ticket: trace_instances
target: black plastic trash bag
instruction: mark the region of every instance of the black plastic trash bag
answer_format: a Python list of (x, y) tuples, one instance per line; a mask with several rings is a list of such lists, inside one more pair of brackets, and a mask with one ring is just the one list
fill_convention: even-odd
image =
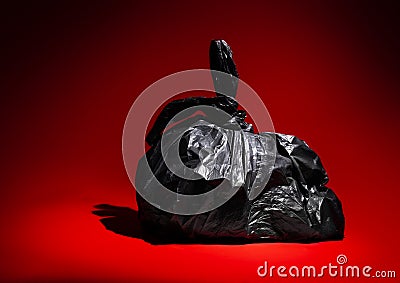
[[(251, 125), (245, 122), (246, 113), (238, 110), (238, 104), (234, 98), (236, 94), (238, 76), (229, 46), (222, 40), (211, 41), (210, 54), (210, 65), (212, 70), (222, 71), (231, 75), (231, 80), (223, 80), (213, 75), (217, 96), (213, 98), (196, 97), (173, 101), (163, 109), (146, 139), (151, 148), (139, 162), (135, 186), (141, 190), (137, 195), (140, 222), (151, 234), (163, 237), (173, 237), (192, 240), (233, 238), (251, 241), (260, 240), (287, 241), (314, 241), (342, 239), (344, 235), (344, 218), (341, 203), (333, 191), (325, 186), (329, 179), (317, 154), (311, 150), (305, 142), (294, 136), (274, 133), (263, 133), (255, 134)], [(192, 215), (183, 215), (167, 212), (146, 201), (143, 194), (157, 194), (156, 188), (158, 183), (173, 192), (183, 195), (199, 195), (218, 189), (222, 183), (237, 189), (232, 197), (223, 204), (210, 211)], [(200, 105), (207, 105), (225, 112), (229, 117), (217, 124), (204, 117), (193, 117), (163, 133), (163, 137), (173, 136), (176, 131), (186, 130), (182, 138), (175, 140), (162, 149), (161, 144), (161, 135), (171, 118), (184, 109)], [(179, 156), (183, 166), (193, 169), (198, 178), (194, 180), (177, 176), (166, 163), (163, 152), (170, 152), (175, 147), (179, 148)], [(253, 184), (263, 181), (258, 179), (258, 173), (267, 168), (272, 168), (267, 182), (255, 198), (251, 197)], [(229, 90), (229, 95), (220, 94), (221, 86)], [(275, 159), (270, 158), (273, 151)], [(205, 154), (203, 148), (208, 148)], [(236, 141), (230, 144), (229, 140)]]

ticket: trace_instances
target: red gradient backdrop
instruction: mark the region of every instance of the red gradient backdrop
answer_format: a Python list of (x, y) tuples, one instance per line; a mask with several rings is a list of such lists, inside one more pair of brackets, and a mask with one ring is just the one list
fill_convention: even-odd
[[(322, 265), (336, 262), (337, 254), (345, 254), (351, 264), (368, 265), (380, 270), (399, 270), (399, 152), (397, 148), (400, 136), (398, 119), (400, 86), (400, 31), (399, 6), (395, 2), (361, 1), (265, 1), (241, 3), (214, 1), (136, 4), (130, 1), (21, 1), (1, 5), (1, 163), (0, 167), (1, 211), (0, 278), (2, 282), (247, 282), (265, 281), (299, 282), (299, 279), (258, 278), (256, 270), (265, 260), (274, 265)], [(125, 172), (121, 151), (121, 136), (126, 114), (137, 96), (150, 84), (166, 75), (182, 70), (208, 67), (208, 44), (212, 38), (224, 38), (232, 47), (241, 78), (257, 91), (268, 108), (278, 132), (294, 134), (303, 139), (320, 155), (330, 177), (329, 185), (342, 200), (346, 219), (345, 239), (341, 241), (311, 244), (194, 245), (151, 245), (139, 239), (126, 237), (107, 231), (91, 211), (95, 204), (104, 203), (135, 208), (134, 190)], [(337, 278), (325, 277), (324, 282), (336, 282)], [(356, 279), (341, 279), (350, 282)]]

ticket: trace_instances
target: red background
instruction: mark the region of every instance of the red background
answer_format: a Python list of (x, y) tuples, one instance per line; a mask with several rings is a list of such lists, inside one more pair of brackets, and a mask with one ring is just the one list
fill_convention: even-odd
[[(258, 279), (255, 269), (266, 260), (273, 265), (322, 265), (336, 262), (337, 254), (346, 254), (350, 264), (369, 265), (375, 269), (394, 270), (399, 267), (399, 152), (397, 148), (400, 135), (398, 119), (400, 52), (399, 6), (394, 2), (370, 1), (308, 1), (244, 2), (198, 1), (195, 5), (184, 2), (141, 4), (105, 1), (25, 1), (9, 5), (1, 4), (1, 159), (0, 184), (2, 196), (1, 213), (0, 276), (1, 282), (126, 282), (237, 282), (272, 281), (271, 278)], [(125, 172), (121, 151), (121, 136), (126, 114), (137, 96), (150, 84), (166, 75), (182, 70), (208, 67), (208, 44), (212, 38), (224, 38), (232, 47), (241, 78), (255, 89), (268, 107), (277, 131), (296, 135), (305, 140), (320, 155), (330, 177), (329, 185), (342, 200), (346, 219), (345, 239), (341, 241), (311, 244), (186, 245), (150, 245), (142, 240), (126, 237), (107, 231), (91, 211), (95, 204), (104, 203), (135, 208), (134, 190)], [(339, 280), (325, 277), (324, 282)], [(299, 279), (280, 279), (295, 282)]]

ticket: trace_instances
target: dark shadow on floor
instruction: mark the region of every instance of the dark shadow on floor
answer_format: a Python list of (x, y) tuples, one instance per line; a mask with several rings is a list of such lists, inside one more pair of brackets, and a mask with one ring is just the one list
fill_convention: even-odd
[(92, 211), (93, 214), (101, 217), (100, 221), (104, 226), (108, 230), (121, 235), (134, 238), (143, 238), (143, 232), (138, 219), (138, 212), (128, 207), (124, 207), (116, 206), (108, 204), (99, 204), (94, 206), (95, 210)]
[[(262, 243), (295, 243), (308, 244), (317, 242), (319, 241), (291, 241), (293, 242), (278, 241), (267, 239), (260, 239), (254, 240), (239, 238), (228, 237), (222, 238), (201, 238), (191, 239), (185, 238), (170, 231), (160, 231), (157, 229), (146, 227), (142, 227), (139, 221), (138, 215), (138, 211), (132, 209), (128, 207), (123, 207), (106, 204), (99, 204), (94, 206), (93, 214), (101, 217), (100, 221), (106, 229), (117, 234), (129, 237), (143, 240), (154, 245), (177, 244), (198, 244), (221, 245), (238, 245)], [(329, 241), (336, 241), (335, 238)]]
[(245, 244), (250, 242), (244, 240), (240, 240), (233, 238), (223, 238), (215, 240), (205, 239), (199, 239), (195, 240), (191, 239), (185, 239), (181, 237), (172, 235), (157, 235), (156, 231), (149, 231), (141, 226), (138, 217), (138, 211), (132, 209), (128, 207), (123, 207), (106, 204), (99, 204), (94, 206), (93, 214), (101, 217), (100, 221), (106, 229), (117, 234), (129, 237), (143, 240), (153, 245), (176, 244), (215, 244), (232, 245)]

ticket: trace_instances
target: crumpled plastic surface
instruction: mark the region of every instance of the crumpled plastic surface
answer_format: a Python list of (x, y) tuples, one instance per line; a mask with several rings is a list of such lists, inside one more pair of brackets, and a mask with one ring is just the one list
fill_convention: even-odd
[[(331, 189), (327, 188), (328, 177), (318, 156), (308, 147), (306, 143), (295, 136), (271, 133), (254, 134), (249, 132), (242, 133), (243, 143), (238, 143), (232, 148), (226, 147), (226, 141), (229, 136), (240, 133), (240, 131), (225, 129), (203, 121), (199, 126), (197, 122), (180, 141), (185, 145), (186, 151), (181, 157), (185, 165), (193, 169), (204, 178), (196, 181), (186, 180), (174, 175), (162, 161), (160, 143), (148, 152), (147, 157), (155, 178), (172, 191), (182, 194), (200, 194), (213, 189), (217, 185), (213, 180), (228, 179), (232, 185), (241, 187), (233, 198), (215, 210), (198, 215), (188, 216), (167, 213), (151, 205), (138, 194), (139, 216), (144, 225), (162, 233), (166, 232), (189, 238), (200, 238), (237, 237), (249, 239), (267, 239), (283, 241), (313, 241), (343, 238), (344, 226), (344, 218), (340, 201)], [(265, 161), (270, 159), (267, 140), (276, 139), (277, 152), (271, 177), (259, 196), (253, 200), (249, 199), (248, 185), (253, 182), (252, 177), (256, 176), (256, 172), (266, 166)], [(199, 149), (208, 147), (208, 153), (205, 157), (198, 154)], [(154, 182), (147, 180), (144, 190), (152, 188)], [(217, 136), (210, 133), (217, 130)], [(245, 150), (250, 147), (256, 150)]]
[[(140, 221), (147, 230), (162, 237), (171, 236), (186, 239), (224, 239), (228, 238), (243, 239), (251, 241), (260, 240), (307, 242), (340, 239), (344, 237), (344, 218), (341, 202), (332, 190), (327, 187), (328, 177), (319, 157), (305, 142), (295, 136), (275, 133), (263, 133), (255, 134), (251, 125), (245, 122), (246, 112), (237, 110), (238, 105), (233, 96), (218, 95), (214, 98), (195, 97), (174, 101), (164, 108), (146, 139), (151, 148), (139, 162), (138, 171), (147, 160), (153, 174), (145, 180), (137, 178), (135, 185), (145, 192), (153, 190), (156, 179), (169, 190), (182, 194), (196, 195), (215, 189), (224, 180), (228, 180), (232, 188), (239, 188), (233, 197), (219, 207), (209, 212), (193, 215), (180, 215), (166, 212), (154, 206), (137, 194)], [(180, 177), (171, 172), (165, 163), (161, 151), (161, 133), (174, 115), (187, 108), (196, 105), (208, 105), (222, 110), (230, 115), (230, 119), (218, 125), (212, 123), (202, 116), (192, 118), (184, 125), (178, 125), (163, 133), (167, 136), (182, 127), (190, 126), (181, 139), (176, 141), (179, 145), (179, 154), (184, 165), (192, 169), (202, 177), (197, 180), (188, 180)], [(264, 184), (257, 173), (268, 168), (272, 169), (268, 182)], [(252, 199), (252, 189), (262, 186), (259, 194)], [(238, 78), (236, 67), (233, 71), (226, 70)], [(241, 130), (228, 126), (235, 123)], [(226, 140), (233, 140), (237, 141), (229, 145)], [(201, 148), (207, 148), (206, 154)], [(275, 150), (276, 156), (272, 158)], [(218, 65), (213, 68), (218, 69)]]

